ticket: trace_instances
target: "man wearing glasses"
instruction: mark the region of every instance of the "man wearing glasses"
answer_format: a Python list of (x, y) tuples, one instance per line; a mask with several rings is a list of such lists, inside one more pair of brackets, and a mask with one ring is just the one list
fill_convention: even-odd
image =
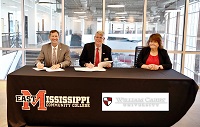
[[(102, 31), (97, 31), (94, 37), (95, 42), (85, 44), (80, 57), (79, 64), (80, 66), (84, 67), (93, 68), (94, 66), (98, 66), (98, 63), (105, 61), (112, 61), (111, 48), (108, 46), (104, 44), (103, 43), (105, 38), (104, 37), (104, 32)], [(112, 64), (109, 64), (105, 67), (109, 68), (112, 67)]]

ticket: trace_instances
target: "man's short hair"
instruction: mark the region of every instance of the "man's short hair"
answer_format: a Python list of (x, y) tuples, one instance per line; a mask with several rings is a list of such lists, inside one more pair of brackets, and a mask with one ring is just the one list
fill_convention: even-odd
[(100, 30), (95, 33), (97, 34), (101, 34), (99, 35), (104, 36), (104, 32), (101, 30)]
[(51, 33), (56, 33), (54, 32), (58, 33), (59, 36), (59, 32), (56, 30), (51, 30), (49, 34), (50, 37)]

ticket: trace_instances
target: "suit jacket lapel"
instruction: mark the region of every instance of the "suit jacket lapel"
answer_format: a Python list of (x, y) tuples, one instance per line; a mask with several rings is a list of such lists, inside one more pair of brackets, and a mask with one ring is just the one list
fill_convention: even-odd
[(52, 51), (51, 44), (50, 42), (47, 48), (49, 49), (47, 49), (47, 53), (48, 59), (47, 57), (48, 60), (46, 61), (49, 61), (49, 65), (53, 64), (52, 63)]
[(106, 52), (104, 51), (105, 49), (103, 43), (102, 45), (102, 50), (101, 57), (101, 61), (104, 61), (104, 54), (102, 54)]
[(94, 42), (91, 48), (92, 54), (91, 52), (91, 57), (92, 61), (91, 61), (93, 64), (94, 60), (94, 55), (96, 50), (95, 49), (95, 44)]
[(61, 53), (62, 49), (61, 51), (62, 47), (60, 43), (59, 43), (57, 51), (57, 62), (58, 64)]

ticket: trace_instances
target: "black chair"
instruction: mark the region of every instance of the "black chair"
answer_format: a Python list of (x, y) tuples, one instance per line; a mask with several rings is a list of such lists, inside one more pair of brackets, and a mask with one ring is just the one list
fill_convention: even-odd
[(135, 51), (134, 63), (134, 67), (137, 68), (137, 59), (140, 52), (144, 46), (136, 46)]

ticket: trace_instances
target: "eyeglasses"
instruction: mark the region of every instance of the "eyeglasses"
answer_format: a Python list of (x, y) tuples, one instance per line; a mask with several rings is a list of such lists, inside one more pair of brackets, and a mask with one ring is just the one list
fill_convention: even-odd
[(104, 39), (104, 37), (99, 37), (95, 36), (96, 39)]

